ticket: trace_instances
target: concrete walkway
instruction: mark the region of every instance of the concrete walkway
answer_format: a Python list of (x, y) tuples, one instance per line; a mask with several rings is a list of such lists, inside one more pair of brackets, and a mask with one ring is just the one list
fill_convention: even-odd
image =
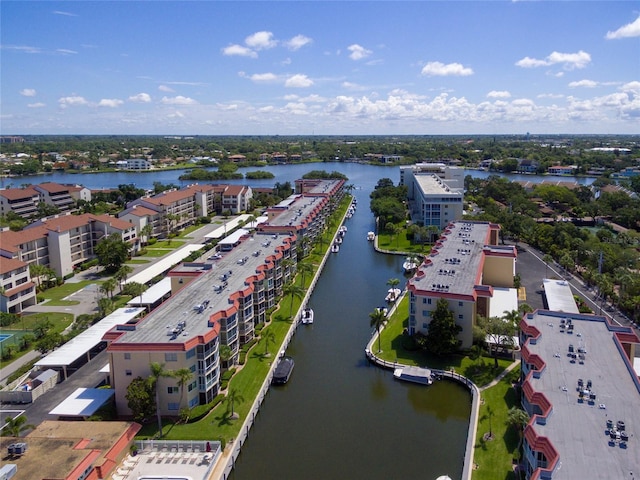
[(515, 368), (521, 365), (521, 360), (516, 360), (511, 364), (502, 372), (490, 382), (483, 386), (479, 387), (479, 391), (483, 391), (494, 386), (498, 383), (510, 372)]
[(21, 357), (13, 361), (9, 364), (0, 369), (0, 386), (2, 387), (6, 386), (6, 379), (21, 367), (29, 362), (41, 357), (40, 351), (32, 350), (27, 353)]

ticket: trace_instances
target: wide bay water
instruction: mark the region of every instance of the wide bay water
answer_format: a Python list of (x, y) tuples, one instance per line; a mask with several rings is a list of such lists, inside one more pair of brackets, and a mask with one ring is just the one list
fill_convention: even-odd
[[(303, 479), (350, 478), (385, 479), (418, 477), (432, 480), (445, 473), (455, 479), (461, 476), (471, 402), (470, 392), (458, 384), (442, 381), (426, 387), (394, 381), (391, 373), (370, 365), (365, 359), (364, 348), (372, 333), (368, 313), (384, 302), (388, 279), (395, 277), (403, 281), (402, 257), (376, 253), (365, 234), (374, 228), (374, 221), (368, 207), (370, 193), (380, 178), (387, 177), (398, 183), (399, 168), (345, 163), (324, 163), (264, 167), (275, 175), (275, 179), (200, 183), (239, 183), (269, 188), (276, 182), (293, 181), (311, 170), (318, 169), (341, 172), (348, 176), (359, 205), (354, 217), (347, 221), (348, 231), (339, 253), (331, 255), (309, 303), (315, 312), (315, 324), (300, 327), (288, 349), (297, 362), (290, 382), (282, 388), (272, 388), (264, 403), (232, 473), (233, 479)], [(153, 188), (153, 182), (170, 183), (182, 186), (192, 182), (178, 181), (181, 170), (146, 173), (119, 172), (96, 174), (72, 174), (57, 172), (38, 176), (1, 179), (2, 187), (49, 181), (63, 183), (78, 183), (93, 189), (110, 188), (132, 183), (141, 188)], [(543, 179), (572, 180), (566, 177), (540, 177), (525, 175), (510, 175), (509, 179), (539, 181)], [(470, 176), (484, 178), (489, 172), (468, 170)], [(580, 184), (589, 184), (594, 179), (578, 178)], [(240, 168), (242, 173), (258, 168)]]

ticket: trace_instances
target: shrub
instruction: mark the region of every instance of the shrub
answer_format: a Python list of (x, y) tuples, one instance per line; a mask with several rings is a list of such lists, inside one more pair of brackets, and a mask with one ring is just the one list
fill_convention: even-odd
[(153, 245), (158, 242), (157, 238), (150, 238), (147, 243), (149, 245)]

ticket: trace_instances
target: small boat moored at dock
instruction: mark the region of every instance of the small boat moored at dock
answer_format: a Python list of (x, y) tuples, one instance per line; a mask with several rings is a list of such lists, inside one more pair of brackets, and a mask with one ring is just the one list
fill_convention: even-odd
[(305, 308), (302, 313), (301, 318), (301, 322), (304, 324), (312, 324), (314, 321), (314, 311), (310, 308)]
[(409, 366), (399, 367), (394, 370), (394, 378), (401, 380), (417, 383), (425, 385), (430, 385), (433, 383), (432, 374), (431, 370), (424, 368)]
[(385, 301), (392, 303), (396, 301), (399, 297), (401, 293), (401, 289), (393, 288), (388, 290), (388, 293), (385, 298)]
[(371, 231), (367, 233), (367, 240), (370, 241), (374, 241), (375, 239), (375, 232)]
[(275, 370), (273, 375), (272, 384), (277, 385), (282, 385), (287, 383), (290, 377), (295, 364), (293, 358), (289, 356), (282, 356)]
[(334, 253), (338, 253), (340, 248), (338, 244), (336, 243), (334, 243), (331, 247), (331, 252)]

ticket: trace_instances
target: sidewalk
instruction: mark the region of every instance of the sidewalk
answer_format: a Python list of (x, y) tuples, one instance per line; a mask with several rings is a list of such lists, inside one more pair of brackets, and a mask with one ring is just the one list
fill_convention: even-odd
[(42, 356), (37, 350), (32, 350), (21, 357), (15, 360), (0, 370), (0, 386), (5, 386), (6, 384), (5, 380), (8, 377), (20, 368), (25, 364)]

